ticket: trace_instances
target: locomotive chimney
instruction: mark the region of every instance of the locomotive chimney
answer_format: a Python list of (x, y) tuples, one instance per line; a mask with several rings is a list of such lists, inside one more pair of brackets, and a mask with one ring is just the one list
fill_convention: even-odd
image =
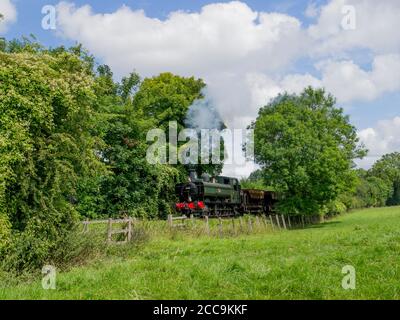
[(196, 169), (191, 169), (193, 168), (189, 169), (189, 175), (190, 179), (192, 182), (196, 180), (197, 180), (197, 174), (195, 170)]

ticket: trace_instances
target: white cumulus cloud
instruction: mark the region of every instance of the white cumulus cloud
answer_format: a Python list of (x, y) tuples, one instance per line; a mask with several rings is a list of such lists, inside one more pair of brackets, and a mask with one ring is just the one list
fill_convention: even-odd
[[(400, 27), (400, 1), (396, 0), (386, 0), (382, 1), (368, 0), (332, 0), (320, 8), (320, 13), (317, 23), (309, 27), (308, 32), (311, 37), (317, 42), (313, 49), (313, 53), (319, 55), (333, 55), (358, 48), (371, 49), (374, 53), (381, 54), (395, 52), (400, 52), (400, 38), (397, 33)], [(349, 29), (343, 28), (342, 22), (346, 17), (348, 11), (344, 10), (345, 6), (353, 6), (355, 15), (355, 29)]]
[(346, 102), (358, 100), (365, 101), (371, 101), (385, 93), (400, 90), (400, 54), (377, 55), (373, 61), (371, 71), (366, 71), (352, 61), (347, 60), (335, 61), (331, 60), (319, 63), (317, 66), (322, 72), (322, 82), (324, 87), (329, 91), (335, 94), (339, 102)]
[(9, 0), (0, 0), (0, 13), (2, 16), (2, 18), (0, 18), (0, 34), (5, 33), (8, 29), (9, 25), (15, 22), (17, 18), (17, 11), (14, 4)]
[(110, 14), (98, 14), (93, 12), (90, 6), (77, 7), (70, 3), (63, 2), (58, 5), (58, 26), (64, 36), (81, 42), (91, 51), (102, 57), (119, 74), (127, 73), (127, 67), (136, 67), (143, 75), (150, 75), (165, 71), (171, 71), (183, 74), (203, 74), (244, 70), (270, 70), (286, 64), (294, 57), (298, 56), (297, 50), (306, 44), (304, 32), (299, 21), (295, 18), (284, 14), (255, 12), (243, 2), (234, 1), (229, 3), (217, 3), (204, 6), (200, 12), (171, 12), (165, 21), (148, 17), (143, 10), (133, 10), (125, 6)]
[(400, 116), (387, 120), (383, 120), (379, 121), (375, 127), (371, 127), (360, 131), (358, 135), (360, 139), (365, 145), (369, 151), (368, 155), (365, 159), (358, 161), (361, 166), (367, 168), (373, 164), (377, 160), (385, 154), (393, 152), (400, 150)]

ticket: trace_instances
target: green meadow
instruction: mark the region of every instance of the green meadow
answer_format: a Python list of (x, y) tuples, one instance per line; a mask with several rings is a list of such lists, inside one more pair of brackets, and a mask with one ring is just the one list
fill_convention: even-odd
[[(0, 299), (400, 299), (400, 207), (389, 208), (367, 209), (345, 214), (329, 221), (302, 229), (269, 232), (220, 238), (216, 237), (183, 235), (171, 237), (152, 237), (141, 244), (121, 246), (114, 254), (92, 260), (83, 265), (57, 273), (56, 290), (43, 290), (40, 275), (25, 281), (10, 280), (4, 275), (0, 285)], [(356, 289), (342, 289), (342, 268), (347, 265), (354, 266), (356, 274)]]

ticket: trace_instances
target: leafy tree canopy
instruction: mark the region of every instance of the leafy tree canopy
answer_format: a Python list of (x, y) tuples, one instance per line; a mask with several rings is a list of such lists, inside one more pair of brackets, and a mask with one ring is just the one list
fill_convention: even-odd
[(64, 50), (62, 52), (35, 50), (30, 45), (25, 51), (22, 46), (16, 50), (17, 46), (13, 45), (14, 52), (0, 52), (0, 216), (7, 222), (1, 226), (13, 231), (31, 235), (35, 240), (32, 245), (40, 246), (41, 250), (31, 250), (39, 255), (46, 255), (53, 247), (55, 243), (75, 222), (78, 216), (73, 204), (76, 194), (79, 177), (94, 176), (105, 169), (94, 152), (100, 142), (97, 137), (92, 135), (95, 94), (93, 88), (90, 65), (75, 54)]
[(180, 128), (184, 127), (184, 121), (190, 105), (197, 99), (202, 98), (201, 90), (205, 87), (205, 83), (200, 79), (196, 79), (192, 77), (188, 78), (181, 77), (170, 73), (163, 73), (158, 76), (146, 79), (141, 84), (139, 90), (133, 99), (134, 106), (146, 117), (154, 120), (153, 125), (158, 128), (167, 127), (169, 121), (177, 121)]
[(371, 169), (371, 174), (380, 178), (384, 180), (390, 186), (391, 190), (391, 195), (386, 203), (389, 205), (400, 205), (400, 152), (395, 152), (383, 156), (382, 158), (375, 163)]
[(280, 205), (280, 210), (289, 213), (313, 213), (320, 212), (326, 204), (335, 199), (342, 193), (353, 188), (356, 181), (356, 176), (353, 168), (353, 159), (363, 157), (367, 151), (358, 142), (356, 130), (349, 122), (349, 118), (343, 114), (343, 110), (335, 107), (335, 99), (322, 89), (314, 89), (309, 87), (299, 95), (281, 95), (264, 107), (260, 109), (258, 117), (251, 127), (255, 129), (255, 160), (261, 165), (265, 182), (282, 192), (285, 196)]

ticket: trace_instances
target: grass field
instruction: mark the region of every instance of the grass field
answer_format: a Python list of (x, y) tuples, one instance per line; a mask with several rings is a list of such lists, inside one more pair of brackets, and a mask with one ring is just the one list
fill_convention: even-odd
[[(43, 290), (40, 278), (32, 282), (13, 286), (4, 284), (0, 287), (0, 299), (369, 299), (400, 299), (400, 207), (371, 209), (354, 212), (306, 229), (249, 235), (223, 239), (203, 237), (177, 237), (173, 239), (154, 239), (140, 246), (127, 248), (125, 253), (120, 257), (112, 256), (57, 275), (57, 290)], [(344, 276), (341, 271), (344, 265), (353, 265), (356, 271), (356, 290), (343, 290), (341, 283)]]

